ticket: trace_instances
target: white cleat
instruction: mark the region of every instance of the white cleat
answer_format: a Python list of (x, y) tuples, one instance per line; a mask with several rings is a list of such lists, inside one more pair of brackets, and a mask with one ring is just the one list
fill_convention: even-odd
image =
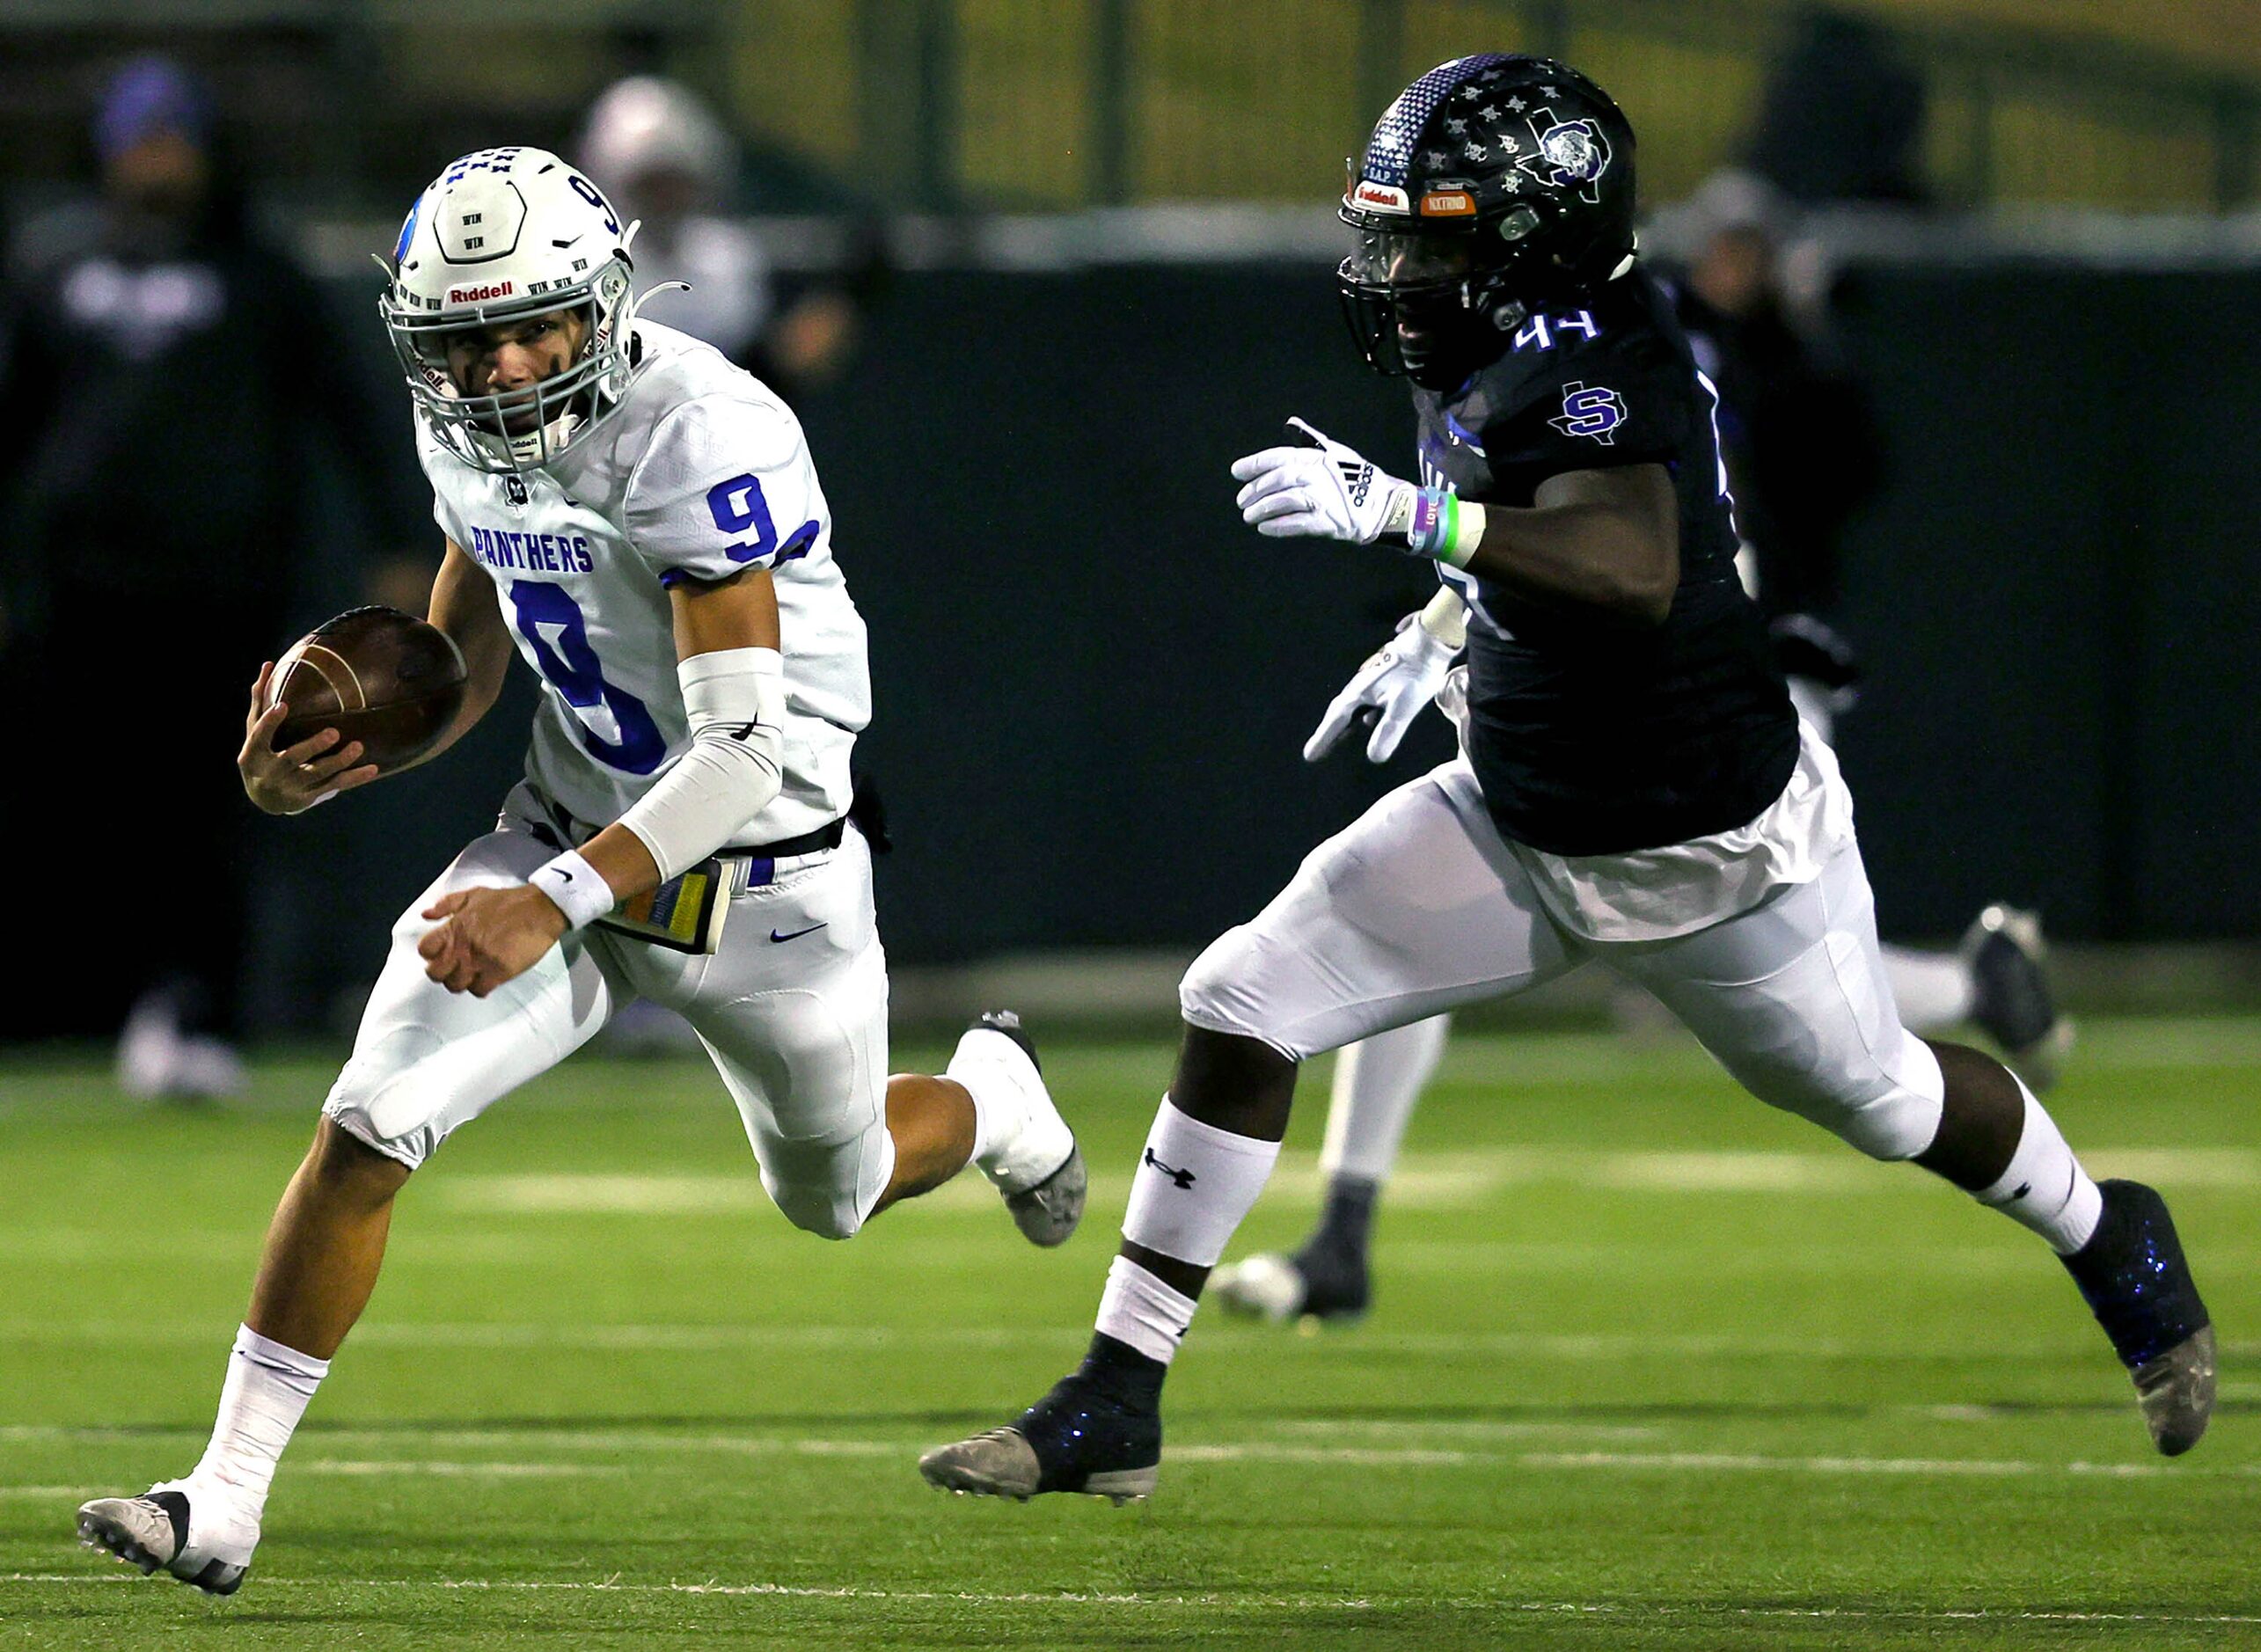
[(207, 1100), (234, 1096), (245, 1087), (245, 1072), (241, 1056), (220, 1039), (187, 1034), (180, 1027), (179, 1009), (171, 993), (159, 989), (144, 994), (134, 1005), (121, 1035), (115, 1059), (115, 1076), (121, 1091), (138, 1099)]
[(1073, 1233), (1081, 1218), (1087, 1188), (1087, 1175), (1074, 1135), (1058, 1112), (1043, 1079), (1033, 1043), (1013, 1012), (993, 1011), (983, 1013), (961, 1040), (945, 1073), (974, 1093), (984, 1113), (989, 1144), (979, 1163), (983, 1173), (998, 1188), (1022, 1234), (1041, 1247), (1058, 1246)]
[(1231, 1312), (1284, 1325), (1300, 1315), (1306, 1294), (1305, 1279), (1290, 1257), (1277, 1253), (1263, 1253), (1218, 1269), (1210, 1279), (1207, 1294)]
[(137, 1497), (97, 1499), (82, 1505), (77, 1514), (77, 1529), (83, 1546), (106, 1550), (149, 1575), (161, 1568), (173, 1577), (214, 1596), (230, 1596), (241, 1586), (259, 1538), (255, 1524), (223, 1522), (216, 1533), (198, 1531), (192, 1520), (186, 1482), (166, 1482)]
[(1294, 1322), (1307, 1333), (1324, 1324), (1348, 1325), (1364, 1318), (1372, 1299), (1370, 1272), (1364, 1251), (1316, 1234), (1295, 1254), (1262, 1253), (1213, 1273), (1207, 1291), (1230, 1312), (1281, 1324)]

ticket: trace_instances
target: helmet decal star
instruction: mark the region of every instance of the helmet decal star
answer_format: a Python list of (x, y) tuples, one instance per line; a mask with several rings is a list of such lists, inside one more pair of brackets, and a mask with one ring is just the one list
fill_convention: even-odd
[[(1437, 66), (1411, 84), (1393, 101), (1368, 140), (1360, 172), (1365, 179), (1382, 187), (1401, 187), (1423, 134), (1444, 111), (1485, 103), (1493, 95), (1484, 90), (1527, 72), (1526, 60), (1485, 54), (1460, 58)], [(1465, 122), (1451, 128), (1455, 137), (1466, 135)]]

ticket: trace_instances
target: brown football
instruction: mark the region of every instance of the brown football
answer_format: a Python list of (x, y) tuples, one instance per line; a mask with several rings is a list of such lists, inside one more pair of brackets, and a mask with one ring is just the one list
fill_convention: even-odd
[(268, 705), (280, 701), (290, 708), (273, 740), (278, 751), (328, 727), (337, 727), (346, 741), (361, 740), (365, 749), (362, 760), (391, 771), (429, 752), (450, 725), (465, 700), (467, 674), (462, 656), (450, 637), (424, 621), (390, 607), (373, 605), (355, 609), (329, 620), (291, 646), (278, 662), (269, 685)]

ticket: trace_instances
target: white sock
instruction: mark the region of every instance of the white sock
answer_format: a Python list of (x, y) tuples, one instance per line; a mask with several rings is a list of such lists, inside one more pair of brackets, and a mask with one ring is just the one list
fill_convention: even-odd
[(1439, 1063), (1449, 1035), (1450, 1015), (1438, 1015), (1372, 1036), (1344, 1048), (1337, 1056), (1320, 1169), (1329, 1181), (1346, 1174), (1379, 1184), (1389, 1177), (1415, 1103)]
[(1919, 1034), (1937, 1033), (1967, 1021), (1973, 1007), (1974, 989), (1969, 967), (1958, 953), (1922, 951), (1887, 945), (1882, 948), (1887, 976), (1903, 1027)]
[(1192, 1119), (1165, 1096), (1136, 1171), (1123, 1228), (1125, 1239), (1165, 1256), (1207, 1268), (1218, 1263), (1232, 1235), (1257, 1198), (1278, 1156), (1281, 1144), (1226, 1131)]
[(1197, 1301), (1172, 1288), (1145, 1268), (1118, 1254), (1111, 1262), (1094, 1328), (1167, 1365), (1189, 1327)]
[(962, 1077), (946, 1074), (964, 1089), (971, 1102), (974, 1120), (972, 1148), (968, 1156), (968, 1164), (979, 1165), (991, 1146), (991, 1127), (994, 1121), (993, 1110), (984, 1104), (983, 1091), (986, 1086), (977, 1087)]
[[(973, 1145), (968, 1162), (978, 1165), (999, 1143), (999, 1137), (1010, 1128), (1010, 1119), (1001, 1116), (997, 1098), (988, 1093), (991, 1088), (987, 1073), (976, 1076), (982, 1064), (981, 1040), (1004, 1036), (986, 1029), (971, 1029), (962, 1037), (942, 1075), (962, 1086), (970, 1100), (974, 1115)], [(970, 1049), (974, 1059), (967, 1059)]]
[(2101, 1192), (2076, 1159), (2053, 1120), (2022, 1081), (2017, 1081), (2024, 1103), (2024, 1125), (2009, 1167), (1995, 1183), (1975, 1195), (1980, 1202), (1997, 1209), (2043, 1236), (2060, 1255), (2070, 1255), (2089, 1240), (2101, 1218)]
[(242, 1327), (233, 1346), (213, 1436), (190, 1480), (219, 1488), (235, 1503), (237, 1514), (255, 1523), (260, 1519), (278, 1459), (328, 1369), (330, 1362), (307, 1356)]

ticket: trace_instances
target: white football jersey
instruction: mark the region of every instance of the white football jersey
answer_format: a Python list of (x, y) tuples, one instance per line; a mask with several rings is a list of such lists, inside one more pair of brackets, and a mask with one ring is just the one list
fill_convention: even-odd
[(708, 346), (666, 326), (638, 321), (639, 371), (620, 406), (545, 468), (511, 476), (479, 471), (447, 451), (419, 420), (418, 446), (441, 529), (494, 580), (502, 618), (544, 685), (525, 768), (534, 787), (583, 826), (607, 825), (653, 786), (689, 743), (667, 588), (682, 576), (716, 581), (752, 567), (769, 567), (775, 581), (785, 668), (784, 779), (780, 794), (729, 840), (739, 846), (773, 843), (816, 830), (845, 814), (851, 800), (850, 752), (871, 713), (866, 630), (831, 552), (830, 513), (797, 418), (769, 389)]

